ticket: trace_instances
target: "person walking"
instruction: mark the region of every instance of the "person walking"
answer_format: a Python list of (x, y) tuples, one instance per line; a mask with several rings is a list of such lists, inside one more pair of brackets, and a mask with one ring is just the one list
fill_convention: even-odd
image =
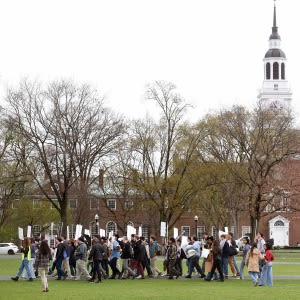
[(265, 251), (264, 257), (263, 261), (264, 261), (260, 279), (259, 284), (259, 286), (269, 285), (271, 288), (273, 285), (272, 264), (272, 261), (275, 259), (271, 250), (271, 246), (268, 242), (264, 245)]
[(257, 244), (255, 243), (254, 242), (251, 248), (248, 252), (246, 256), (246, 264), (248, 268), (248, 273), (252, 281), (254, 286), (258, 286), (259, 265), (260, 256), (260, 252), (257, 248)]
[(134, 272), (129, 266), (130, 259), (134, 258), (133, 257), (133, 250), (127, 236), (124, 236), (123, 239), (123, 247), (121, 256), (122, 262), (122, 271), (123, 269), (122, 279), (127, 279), (131, 275), (133, 280), (135, 278), (135, 274)]
[(34, 277), (33, 270), (29, 264), (31, 257), (31, 244), (30, 239), (26, 237), (23, 242), (23, 245), (25, 245), (21, 247), (22, 259), (21, 264), (19, 268), (19, 270), (16, 276), (15, 277), (11, 277), (12, 280), (17, 281), (18, 281), (25, 267), (27, 274), (28, 278), (29, 281), (33, 281), (33, 275)]
[(39, 249), (36, 255), (35, 262), (35, 269), (37, 270), (40, 275), (42, 284), (42, 292), (47, 292), (49, 291), (47, 278), (47, 274), (49, 269), (50, 263), (51, 254), (51, 250), (48, 244), (48, 240), (42, 240), (40, 244)]
[(87, 269), (86, 263), (87, 259), (87, 246), (84, 241), (84, 239), (83, 237), (79, 237), (77, 243), (79, 244), (78, 245), (75, 252), (76, 266), (76, 275), (75, 280), (80, 280), (80, 276), (83, 275), (84, 275), (87, 280), (91, 279), (91, 277), (88, 272)]
[(88, 281), (92, 282), (96, 279), (96, 275), (98, 278), (97, 283), (101, 283), (102, 279), (101, 273), (101, 269), (104, 271), (101, 266), (101, 262), (103, 257), (104, 249), (102, 245), (100, 243), (100, 237), (98, 236), (94, 236), (93, 239), (91, 250), (89, 254), (88, 260), (93, 262), (93, 271), (91, 279)]
[(155, 275), (161, 275), (161, 271), (158, 269), (157, 264), (158, 256), (157, 258), (159, 248), (158, 245), (158, 243), (155, 236), (151, 235), (153, 236), (150, 236), (149, 244), (150, 260), (150, 265), (152, 270), (152, 274)]
[(213, 261), (211, 269), (208, 275), (205, 279), (207, 281), (211, 281), (212, 277), (213, 277), (216, 270), (217, 269), (219, 273), (221, 282), (224, 282), (224, 278), (222, 264), (222, 250), (221, 250), (219, 241), (215, 240), (214, 240), (212, 244), (211, 252), (212, 254), (212, 261)]
[(169, 273), (169, 279), (173, 279), (174, 276), (176, 276), (176, 280), (180, 275), (180, 274), (179, 270), (176, 269), (177, 253), (177, 248), (175, 239), (172, 236), (169, 240), (169, 246), (167, 254), (168, 267)]
[(246, 258), (247, 254), (251, 247), (250, 244), (249, 238), (247, 237), (246, 237), (242, 239), (243, 243), (242, 258), (240, 266), (240, 279), (243, 280), (244, 278), (244, 268), (246, 264)]

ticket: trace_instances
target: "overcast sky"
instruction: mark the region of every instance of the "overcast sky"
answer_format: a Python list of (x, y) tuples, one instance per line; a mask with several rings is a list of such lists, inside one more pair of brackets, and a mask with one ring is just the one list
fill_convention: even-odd
[[(68, 78), (80, 83), (85, 82), (92, 84), (106, 97), (106, 104), (118, 112), (133, 118), (143, 117), (147, 112), (151, 114), (151, 107), (143, 101), (146, 84), (158, 79), (174, 82), (186, 100), (194, 105), (194, 109), (190, 111), (191, 120), (197, 120), (206, 113), (236, 104), (254, 105), (263, 80), (263, 57), (268, 48), (268, 39), (271, 33), (273, 13), (273, 0), (265, 0), (128, 0), (0, 0), (0, 30), (1, 34), (0, 61), (0, 87), (3, 92), (7, 87), (18, 82), (24, 77), (28, 77), (46, 82), (53, 79)], [(300, 45), (299, 41), (300, 21), (300, 0), (277, 0), (277, 22), (282, 42), (282, 48), (288, 58), (286, 74), (293, 92), (292, 106), (300, 117), (300, 90), (298, 70), (300, 70)]]

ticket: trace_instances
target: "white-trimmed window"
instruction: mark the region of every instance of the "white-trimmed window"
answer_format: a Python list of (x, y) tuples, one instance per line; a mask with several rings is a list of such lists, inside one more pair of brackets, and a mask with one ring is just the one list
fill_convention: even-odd
[(234, 236), (236, 233), (236, 226), (231, 226), (230, 228), (230, 232), (233, 233)]
[(218, 239), (218, 231), (216, 227), (214, 226), (212, 226), (212, 237), (213, 235), (214, 239)]
[(149, 226), (147, 225), (142, 225), (142, 236), (146, 238), (144, 239), (148, 239), (149, 235)]
[(76, 209), (77, 207), (77, 199), (70, 199), (69, 202), (69, 208), (72, 209)]
[(201, 240), (203, 236), (203, 234), (205, 231), (205, 226), (197, 226), (197, 236), (198, 240)]
[[(57, 199), (52, 199), (52, 200), (59, 208), (59, 204)], [(51, 207), (49, 208), (54, 209), (55, 209), (54, 205), (51, 203)]]
[(76, 225), (74, 224), (72, 224), (68, 226), (69, 230), (69, 238), (75, 238), (76, 229)]
[(93, 198), (91, 199), (90, 200), (90, 208), (91, 210), (94, 209), (98, 210), (99, 208), (99, 200), (94, 198)]
[(41, 208), (41, 201), (37, 199), (34, 199), (33, 202), (33, 209), (37, 209)]
[(20, 199), (16, 199), (12, 201), (12, 209), (18, 209), (19, 207)]
[(244, 236), (251, 233), (251, 227), (249, 226), (242, 226), (242, 236)]
[(183, 232), (183, 234), (181, 235), (186, 236), (188, 236), (186, 237), (190, 236), (190, 226), (182, 226), (181, 228), (181, 232)]
[(117, 226), (115, 222), (111, 221), (109, 221), (106, 225), (106, 231), (108, 235), (110, 232), (113, 232), (113, 234), (117, 233)]
[(132, 208), (134, 204), (133, 200), (129, 199), (126, 199), (124, 203), (125, 210), (126, 209), (131, 209)]
[(41, 226), (39, 225), (33, 225), (32, 228), (32, 233), (33, 237), (39, 237), (41, 232)]
[(107, 199), (107, 207), (111, 210), (116, 210), (116, 199)]

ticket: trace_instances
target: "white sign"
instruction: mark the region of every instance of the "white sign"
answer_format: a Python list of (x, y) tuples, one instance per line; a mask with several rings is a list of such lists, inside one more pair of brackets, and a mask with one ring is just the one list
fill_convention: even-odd
[(31, 228), (32, 228), (29, 224), (27, 227), (27, 237), (30, 238), (31, 236)]
[(78, 224), (76, 226), (75, 236), (75, 240), (77, 240), (82, 234), (82, 225)]
[(188, 237), (187, 236), (183, 236), (181, 237), (182, 245), (181, 243), (182, 247), (185, 247), (188, 243)]
[(201, 257), (203, 258), (207, 258), (210, 252), (210, 250), (205, 248), (202, 250)]
[(67, 226), (67, 239), (68, 241), (70, 236), (69, 231), (69, 226)]
[(20, 240), (24, 240), (23, 228), (19, 227), (18, 228), (18, 237)]
[(178, 236), (178, 228), (173, 227), (175, 228), (173, 229), (174, 233), (174, 238), (176, 239)]
[(138, 236), (141, 237), (142, 235), (142, 226), (139, 226), (138, 231)]
[(166, 237), (167, 227), (167, 223), (165, 222), (161, 222), (160, 231), (160, 236), (162, 237)]
[(101, 237), (105, 237), (106, 235), (106, 231), (104, 229), (100, 229), (100, 235)]
[(136, 230), (133, 226), (129, 225), (127, 225), (127, 236), (128, 240), (131, 240), (131, 236), (132, 234), (136, 234)]
[(86, 229), (84, 229), (84, 234), (90, 236), (90, 230)]

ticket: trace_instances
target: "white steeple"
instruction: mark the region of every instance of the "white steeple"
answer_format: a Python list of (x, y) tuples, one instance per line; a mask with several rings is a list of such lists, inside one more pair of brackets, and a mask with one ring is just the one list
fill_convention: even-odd
[(281, 39), (278, 33), (278, 29), (276, 21), (276, 9), (275, 0), (274, 1), (273, 24), (272, 33), (269, 38), (269, 50), (267, 51), (263, 60), (264, 64), (264, 80), (260, 91), (258, 97), (259, 100), (263, 106), (279, 108), (288, 107), (292, 97), (292, 93), (288, 82), (286, 79), (286, 57), (285, 53), (281, 49)]

